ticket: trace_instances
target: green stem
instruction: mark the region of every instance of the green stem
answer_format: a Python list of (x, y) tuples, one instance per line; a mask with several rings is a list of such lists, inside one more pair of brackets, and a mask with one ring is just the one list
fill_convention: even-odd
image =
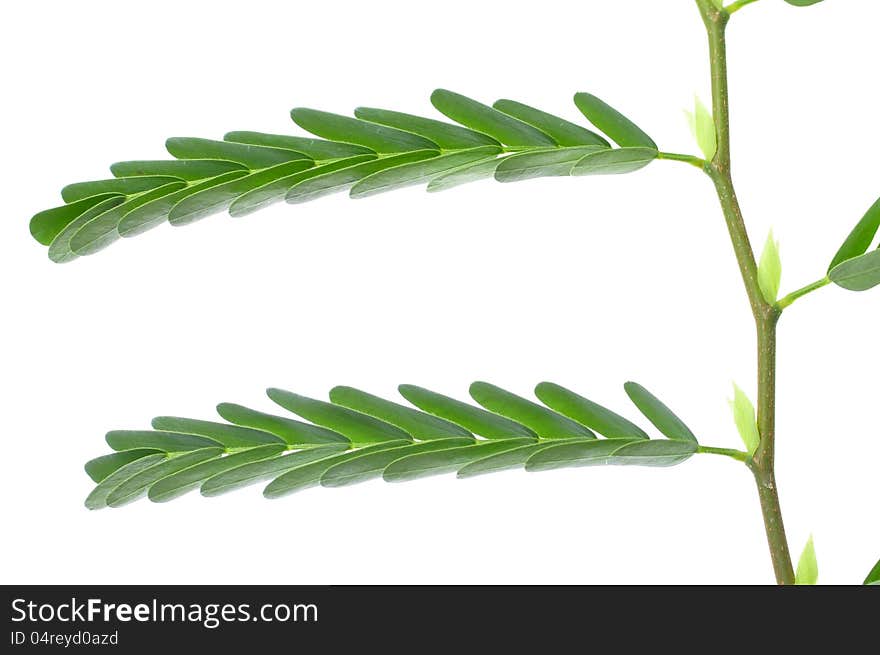
[(776, 329), (780, 310), (764, 300), (758, 281), (757, 266), (733, 183), (731, 169), (729, 95), (726, 44), (726, 29), (730, 16), (729, 10), (718, 8), (712, 0), (696, 0), (708, 33), (712, 82), (713, 112), (717, 135), (718, 151), (706, 170), (715, 185), (755, 322), (757, 335), (758, 403), (758, 427), (761, 439), (757, 449), (748, 463), (755, 477), (772, 561), (776, 579), (779, 584), (794, 584), (794, 573), (783, 522), (775, 479), (775, 429)]
[(824, 287), (830, 284), (830, 278), (826, 276), (826, 277), (803, 287), (789, 294), (778, 301), (777, 306), (781, 311), (788, 307), (801, 297), (805, 296), (814, 291)]
[(738, 11), (744, 7), (758, 1), (759, 0), (737, 0), (726, 7), (726, 12), (730, 15)]
[(749, 458), (749, 454), (743, 451), (733, 449), (713, 447), (699, 445), (697, 451), (698, 453), (707, 454), (711, 454), (729, 457), (741, 462), (747, 462)]

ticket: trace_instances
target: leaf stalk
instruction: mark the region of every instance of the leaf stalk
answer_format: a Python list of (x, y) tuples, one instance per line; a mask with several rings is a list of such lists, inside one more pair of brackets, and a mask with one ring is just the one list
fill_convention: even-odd
[(788, 307), (800, 298), (826, 286), (831, 282), (830, 278), (828, 276), (805, 286), (787, 295), (778, 301), (777, 306), (779, 310), (783, 310)]
[(759, 0), (738, 0), (730, 4), (725, 9), (729, 15), (733, 14), (746, 6), (758, 1)]

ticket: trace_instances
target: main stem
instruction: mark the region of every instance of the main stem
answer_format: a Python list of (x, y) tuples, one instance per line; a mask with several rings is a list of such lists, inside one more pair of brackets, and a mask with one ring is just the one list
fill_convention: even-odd
[(733, 183), (731, 171), (729, 99), (726, 44), (726, 28), (730, 17), (729, 13), (713, 4), (712, 0), (696, 0), (708, 31), (712, 80), (713, 112), (717, 135), (717, 151), (712, 161), (707, 164), (706, 171), (715, 184), (755, 322), (757, 335), (758, 407), (757, 415), (760, 443), (749, 464), (756, 481), (771, 556), (777, 582), (781, 584), (793, 584), (795, 578), (781, 511), (775, 479), (775, 392), (777, 324), (780, 310), (764, 299), (758, 281), (757, 266)]

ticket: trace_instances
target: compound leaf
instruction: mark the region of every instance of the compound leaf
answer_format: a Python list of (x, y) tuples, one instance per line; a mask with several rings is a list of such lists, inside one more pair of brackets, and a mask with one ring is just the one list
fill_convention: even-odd
[(626, 118), (589, 94), (578, 94), (579, 107), (624, 147), (612, 150), (605, 137), (571, 121), (514, 100), (502, 99), (489, 106), (449, 90), (437, 89), (431, 96), (432, 105), (453, 122), (380, 108), (358, 107), (353, 117), (307, 108), (294, 108), (289, 115), (310, 136), (263, 133), (255, 131), (229, 131), (219, 140), (196, 137), (174, 137), (166, 140), (166, 149), (176, 159), (118, 161), (110, 167), (114, 178), (69, 184), (61, 192), (68, 204), (37, 213), (30, 221), (33, 238), (50, 248), (50, 260), (61, 263), (95, 253), (119, 240), (142, 233), (165, 221), (182, 226), (225, 210), (233, 216), (243, 216), (283, 200), (296, 205), (350, 188), (353, 199), (419, 184), (434, 192), (490, 177), (507, 183), (536, 177), (628, 173), (642, 168), (659, 156), (654, 143)]
[[(699, 450), (695, 439), (670, 411), (642, 388), (628, 385), (628, 391), (645, 415), (673, 440), (648, 440), (641, 429), (621, 417), (559, 386), (544, 382), (536, 392), (543, 405), (485, 382), (474, 382), (469, 391), (481, 408), (411, 385), (401, 385), (400, 392), (416, 409), (349, 387), (334, 387), (328, 403), (277, 389), (268, 389), (270, 399), (309, 422), (296, 420), (229, 403), (218, 404), (218, 413), (227, 423), (168, 416), (153, 418), (153, 430), (111, 431), (106, 440), (115, 452), (88, 461), (86, 471), (97, 485), (87, 500), (88, 508), (119, 507), (144, 496), (156, 502), (167, 502), (199, 487), (203, 496), (215, 496), (268, 479), (264, 495), (272, 499), (316, 486), (340, 487), (380, 478), (395, 482), (454, 472), (461, 478), (517, 468), (531, 471), (606, 464), (664, 467), (682, 463)], [(630, 438), (597, 438), (590, 425), (612, 434), (629, 434)]]

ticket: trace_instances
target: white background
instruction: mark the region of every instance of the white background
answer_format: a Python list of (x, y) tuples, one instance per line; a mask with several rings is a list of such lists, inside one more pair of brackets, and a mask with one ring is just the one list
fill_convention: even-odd
[[(295, 132), (287, 110), (304, 105), (345, 113), (362, 103), (435, 116), (427, 98), (434, 87), (447, 87), (488, 102), (508, 96), (580, 121), (571, 94), (591, 90), (628, 113), (668, 151), (696, 151), (681, 110), (709, 91), (705, 36), (693, 1), (393, 2), (55, 2), (10, 3), (2, 22), (3, 101), (2, 340), (3, 456), (0, 577), (4, 583), (759, 583), (772, 580), (756, 495), (748, 470), (730, 460), (702, 455), (675, 469), (579, 469), (539, 475), (513, 471), (463, 482), (447, 476), (398, 486), (377, 482), (340, 490), (318, 488), (278, 501), (264, 501), (257, 487), (213, 500), (192, 494), (174, 503), (89, 512), (81, 504), (91, 485), (81, 464), (108, 451), (102, 436), (107, 429), (147, 427), (154, 414), (212, 418), (215, 402), (233, 401), (272, 411), (262, 389), (275, 385), (323, 399), (334, 384), (350, 384), (393, 398), (397, 383), (412, 382), (464, 399), (470, 380), (488, 380), (525, 395), (542, 379), (559, 382), (635, 418), (620, 385), (635, 378), (663, 397), (709, 445), (739, 447), (727, 404), (732, 379), (754, 394), (752, 321), (711, 185), (694, 168), (665, 162), (624, 178), (542, 180), (504, 186), (489, 181), (437, 195), (414, 188), (356, 202), (341, 195), (303, 206), (277, 206), (242, 220), (220, 215), (182, 230), (166, 226), (71, 265), (53, 265), (27, 232), (30, 215), (59, 202), (58, 191), (67, 182), (103, 178), (113, 160), (163, 157), (163, 139), (174, 134), (217, 138), (230, 129)], [(729, 32), (735, 175), (753, 239), (759, 246), (771, 225), (782, 243), (786, 292), (822, 276), (832, 253), (880, 191), (876, 30), (880, 9), (870, 0), (834, 1), (799, 10), (779, 0), (763, 0), (736, 15)], [(876, 418), (880, 290), (858, 295), (828, 287), (791, 308), (780, 325), (778, 483), (794, 552), (814, 532), (823, 583), (859, 583), (880, 554), (880, 523), (876, 522), (880, 444)]]

